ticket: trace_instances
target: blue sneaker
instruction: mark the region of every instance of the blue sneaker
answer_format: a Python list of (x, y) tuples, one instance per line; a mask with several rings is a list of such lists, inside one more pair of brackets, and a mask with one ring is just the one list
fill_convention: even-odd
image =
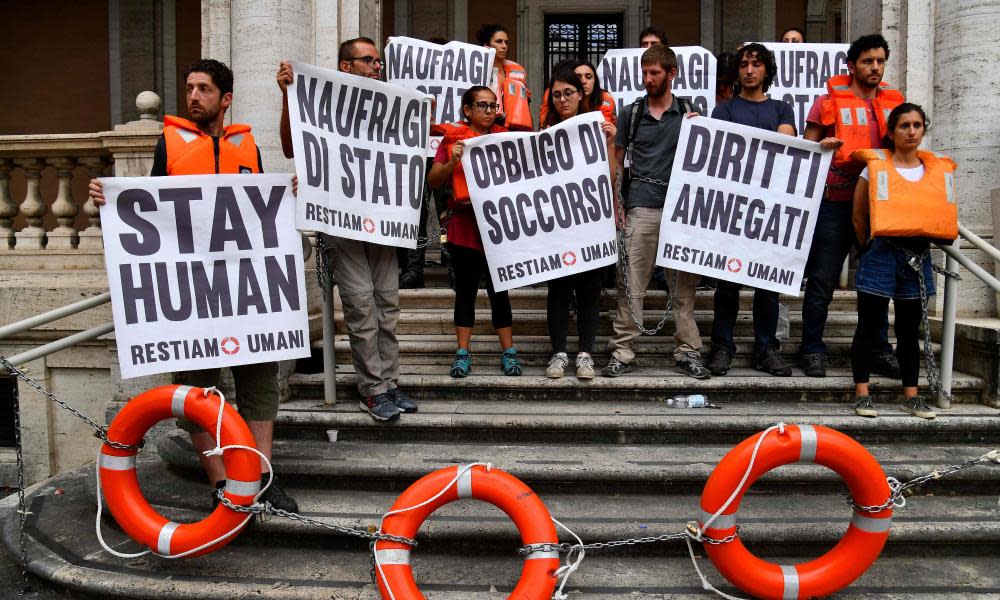
[(464, 349), (458, 349), (456, 355), (450, 370), (450, 375), (454, 378), (463, 378), (469, 375), (471, 371), (471, 357), (468, 351)]
[(504, 351), (501, 358), (502, 365), (502, 369), (505, 375), (512, 376), (518, 376), (522, 375), (522, 368), (517, 356), (517, 350), (514, 346)]

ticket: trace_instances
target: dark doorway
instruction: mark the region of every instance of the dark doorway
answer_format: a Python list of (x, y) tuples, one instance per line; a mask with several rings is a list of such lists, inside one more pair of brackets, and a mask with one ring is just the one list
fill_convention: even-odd
[(15, 447), (14, 408), (14, 396), (16, 383), (13, 378), (5, 377), (0, 377), (0, 447)]
[(624, 14), (620, 13), (556, 14), (546, 14), (545, 21), (544, 47), (545, 81), (549, 82), (552, 66), (564, 60), (573, 59), (586, 60), (597, 66), (607, 50), (622, 47), (623, 24)]

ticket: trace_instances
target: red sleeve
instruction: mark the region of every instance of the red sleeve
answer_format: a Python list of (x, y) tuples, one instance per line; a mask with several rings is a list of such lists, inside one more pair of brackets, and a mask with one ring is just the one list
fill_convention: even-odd
[(434, 162), (437, 163), (443, 164), (447, 163), (449, 159), (447, 145), (442, 142), (438, 147), (437, 151), (434, 158)]
[(823, 126), (821, 115), (823, 103), (829, 98), (829, 94), (823, 94), (816, 99), (810, 109), (806, 119), (806, 123), (821, 126)]

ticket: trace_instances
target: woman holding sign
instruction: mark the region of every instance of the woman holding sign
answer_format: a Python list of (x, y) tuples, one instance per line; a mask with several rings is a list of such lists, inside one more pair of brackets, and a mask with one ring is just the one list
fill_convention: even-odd
[[(562, 378), (568, 363), (567, 340), (571, 299), (575, 291), (577, 308), (577, 326), (579, 346), (575, 362), (577, 379), (592, 379), (595, 375), (594, 363), (591, 354), (596, 336), (600, 307), (600, 297), (602, 286), (601, 269), (595, 269), (548, 281), (547, 320), (550, 340), (554, 353), (546, 370), (547, 378)], [(585, 109), (585, 85), (576, 70), (567, 67), (557, 71), (552, 77), (547, 94), (547, 118), (543, 125), (548, 127), (575, 116)], [(613, 123), (606, 121), (600, 124), (607, 138), (609, 161), (611, 165), (610, 181), (615, 181), (614, 137), (618, 131)]]
[(887, 317), (889, 299), (893, 300), (895, 312), (894, 330), (897, 338), (897, 353), (905, 396), (901, 408), (914, 416), (932, 420), (936, 415), (918, 394), (919, 356), (918, 332), (923, 314), (922, 300), (935, 293), (929, 248), (931, 240), (955, 240), (958, 233), (957, 206), (953, 183), (954, 162), (949, 158), (919, 149), (928, 123), (922, 107), (905, 102), (893, 109), (887, 120), (888, 133), (882, 145), (886, 150), (857, 150), (852, 157), (867, 164), (854, 190), (853, 223), (860, 250), (856, 275), (858, 322), (852, 345), (851, 360), (856, 392), (855, 412), (860, 416), (877, 417), (868, 385), (874, 350), (879, 342), (882, 325)]
[[(450, 373), (453, 378), (467, 377), (471, 370), (470, 341), (475, 322), (475, 308), (481, 274), (488, 272), (485, 253), (461, 163), (465, 140), (477, 136), (507, 131), (495, 123), (499, 106), (496, 95), (486, 86), (473, 86), (464, 93), (462, 99), (462, 110), (465, 122), (448, 126), (427, 179), (430, 188), (441, 188), (450, 178), (453, 190), (448, 202), (450, 217), (447, 222), (446, 247), (454, 269), (456, 294), (454, 317), (458, 349)], [(492, 322), (502, 346), (501, 366), (505, 375), (520, 376), (522, 371), (512, 339), (512, 311), (507, 291), (496, 293), (491, 278), (487, 277), (487, 290), (492, 312)]]

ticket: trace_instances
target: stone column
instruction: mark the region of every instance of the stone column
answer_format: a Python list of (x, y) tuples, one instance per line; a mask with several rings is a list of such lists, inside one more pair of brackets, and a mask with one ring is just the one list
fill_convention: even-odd
[(312, 2), (308, 0), (277, 0), (265, 3), (246, 0), (231, 0), (231, 67), (234, 73), (234, 87), (233, 104), (230, 110), (232, 122), (249, 124), (253, 129), (262, 157), (265, 172), (290, 172), (293, 168), (292, 163), (284, 158), (280, 148), (278, 129), (281, 107), (281, 94), (275, 82), (275, 75), (280, 60), (287, 59), (313, 62), (313, 25)]
[[(997, 160), (1000, 155), (1000, 121), (992, 117), (1000, 112), (1000, 96), (996, 92), (996, 83), (1000, 77), (1000, 64), (996, 59), (994, 45), (989, 43), (1000, 29), (1000, 5), (994, 0), (973, 0), (958, 2), (951, 0), (937, 0), (935, 4), (934, 25), (934, 121), (932, 125), (934, 149), (953, 158), (958, 164), (956, 187), (961, 222), (986, 239), (993, 238), (990, 191), (1000, 186), (1000, 167)], [(996, 314), (995, 295), (975, 278), (966, 276), (959, 286), (959, 314), (971, 316), (992, 316)], [(967, 251), (989, 272), (993, 272), (993, 263), (978, 252)]]
[[(88, 194), (87, 201), (82, 208), (88, 219), (88, 227), (79, 233), (79, 250), (94, 249), (103, 250), (103, 236), (100, 218), (100, 211)], [(101, 177), (106, 163), (101, 157), (82, 157), (79, 161), (81, 165), (88, 169), (88, 173), (91, 178)]]
[(15, 233), (13, 227), (13, 221), (17, 214), (18, 210), (17, 204), (12, 200), (9, 183), (9, 173), (13, 167), (11, 161), (7, 159), (0, 159), (0, 251), (8, 250), (13, 247), (15, 239)]
[(45, 245), (45, 231), (42, 225), (43, 218), (47, 211), (47, 207), (41, 195), (40, 188), (40, 172), (44, 165), (41, 160), (30, 158), (28, 159), (15, 159), (14, 163), (24, 169), (26, 182), (26, 192), (25, 197), (20, 206), (20, 212), (26, 217), (27, 225), (20, 231), (15, 234), (17, 250), (42, 250)]
[(62, 157), (47, 159), (47, 163), (56, 170), (58, 181), (58, 187), (57, 196), (52, 206), (52, 211), (58, 223), (57, 227), (48, 233), (47, 249), (71, 249), (77, 247), (78, 237), (74, 224), (76, 216), (79, 210), (72, 197), (71, 183), (73, 170), (77, 162), (71, 158)]

